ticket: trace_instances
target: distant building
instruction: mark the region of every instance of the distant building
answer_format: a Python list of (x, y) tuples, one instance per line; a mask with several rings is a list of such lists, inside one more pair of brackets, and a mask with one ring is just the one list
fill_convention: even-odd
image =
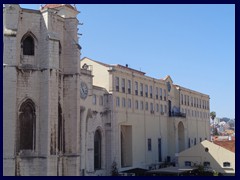
[(216, 117), (215, 116), (214, 123), (215, 124), (219, 124), (220, 122), (220, 118)]
[(218, 145), (235, 153), (235, 137), (233, 136), (215, 136), (213, 139), (213, 143)]

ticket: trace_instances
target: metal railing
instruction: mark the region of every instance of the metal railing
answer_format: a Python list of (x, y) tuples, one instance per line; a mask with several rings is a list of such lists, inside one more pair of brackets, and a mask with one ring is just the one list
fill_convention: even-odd
[(172, 117), (181, 117), (186, 118), (186, 113), (176, 112), (169, 112), (169, 116)]

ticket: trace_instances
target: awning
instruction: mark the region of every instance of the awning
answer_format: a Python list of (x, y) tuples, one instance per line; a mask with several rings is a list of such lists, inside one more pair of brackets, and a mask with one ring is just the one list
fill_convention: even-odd
[(169, 167), (163, 168), (160, 169), (147, 171), (148, 174), (179, 174), (189, 172), (197, 169), (197, 167), (186, 167), (182, 168), (178, 167), (171, 167), (173, 166)]
[(137, 175), (144, 175), (146, 171), (149, 171), (147, 169), (137, 168), (134, 168), (130, 169), (123, 171), (119, 172), (122, 173), (133, 173)]

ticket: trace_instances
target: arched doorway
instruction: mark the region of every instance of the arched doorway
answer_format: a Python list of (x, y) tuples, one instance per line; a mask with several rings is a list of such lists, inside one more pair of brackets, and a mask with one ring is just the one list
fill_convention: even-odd
[(183, 151), (185, 148), (185, 139), (184, 126), (182, 122), (179, 122), (178, 127), (178, 148), (179, 152)]

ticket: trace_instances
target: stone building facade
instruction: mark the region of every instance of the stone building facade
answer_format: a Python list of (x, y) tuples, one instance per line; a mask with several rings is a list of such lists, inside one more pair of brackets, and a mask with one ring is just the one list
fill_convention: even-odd
[(209, 140), (210, 136), (209, 115), (209, 96), (174, 84), (170, 76), (167, 76), (163, 79), (156, 79), (145, 75), (145, 73), (122, 65), (110, 65), (87, 58), (81, 59), (81, 65), (90, 65), (93, 76), (93, 84), (105, 88), (108, 93), (111, 94), (112, 104), (110, 121), (112, 129), (111, 140), (111, 159), (117, 162), (120, 172), (134, 168), (150, 169), (158, 167), (161, 162), (168, 161), (177, 163), (178, 153), (197, 144), (204, 140)]
[(4, 175), (79, 175), (80, 149), (80, 110), (80, 92), (77, 90), (80, 83), (80, 47), (78, 43), (77, 29), (78, 23), (77, 17), (78, 11), (71, 6), (62, 6), (50, 7), (46, 6), (40, 10), (21, 9), (17, 4), (7, 4), (3, 10), (4, 28), (4, 58), (3, 73), (4, 81), (3, 85), (4, 107), (4, 135), (3, 139), (4, 143)]
[(166, 160), (173, 161), (177, 153), (205, 139), (209, 139), (209, 96), (174, 84), (170, 76), (163, 79), (156, 79), (147, 76), (142, 72), (120, 65), (109, 65), (86, 58), (80, 59), (81, 47), (78, 43), (78, 28), (77, 9), (69, 4), (47, 4), (39, 10), (22, 9), (18, 4), (6, 4), (3, 10), (3, 37), (4, 41), (3, 66), (3, 113), (3, 175), (51, 175), (55, 176), (104, 175), (110, 175), (112, 163), (116, 161), (119, 171), (138, 167), (148, 169), (157, 164)]

